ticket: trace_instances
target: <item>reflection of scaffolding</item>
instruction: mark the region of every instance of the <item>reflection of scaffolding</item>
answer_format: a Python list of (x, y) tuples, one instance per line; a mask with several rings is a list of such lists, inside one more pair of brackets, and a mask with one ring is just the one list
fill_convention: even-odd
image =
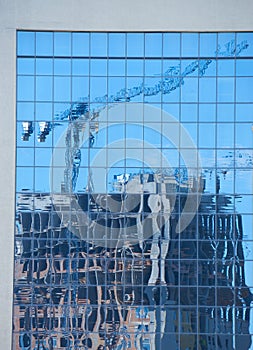
[[(152, 267), (152, 235), (144, 241), (142, 248), (137, 244), (129, 244), (121, 248), (103, 248), (79, 239), (73, 233), (80, 236), (85, 228), (77, 226), (70, 232), (50, 205), (50, 198), (46, 193), (37, 197), (27, 194), (21, 195), (19, 201), (17, 238), (18, 246), (15, 268), (15, 276), (14, 296), (15, 300), (14, 345), (16, 349), (56, 348), (69, 349), (82, 346), (88, 349), (166, 349), (168, 342), (171, 349), (242, 349), (249, 349), (251, 341), (249, 333), (249, 307), (252, 300), (252, 295), (245, 282), (244, 261), (242, 242), (242, 219), (240, 215), (232, 213), (222, 207), (213, 208), (213, 196), (205, 195), (195, 219), (179, 236), (175, 229), (185, 194), (181, 193), (176, 198), (175, 210), (171, 213), (169, 247), (165, 259), (165, 285), (159, 277), (154, 286), (149, 284)], [(98, 226), (94, 225), (99, 230), (103, 224), (106, 232), (119, 227), (120, 218), (111, 211), (115, 209), (115, 202), (108, 200), (106, 209), (94, 201), (94, 197), (81, 193), (77, 198), (80, 206)], [(131, 212), (125, 211), (125, 226), (133, 227), (133, 222), (137, 217), (138, 209), (134, 208)], [(148, 212), (148, 192), (143, 202), (143, 215)], [(162, 247), (164, 225), (160, 225), (162, 234), (158, 244)], [(145, 224), (145, 230), (152, 228), (151, 218)], [(34, 201), (40, 210), (31, 212)], [(112, 194), (116, 200), (120, 203), (119, 194)], [(219, 195), (221, 203), (225, 203), (225, 196)], [(161, 256), (157, 256), (159, 267), (162, 263)], [(62, 202), (62, 213), (67, 203)]]

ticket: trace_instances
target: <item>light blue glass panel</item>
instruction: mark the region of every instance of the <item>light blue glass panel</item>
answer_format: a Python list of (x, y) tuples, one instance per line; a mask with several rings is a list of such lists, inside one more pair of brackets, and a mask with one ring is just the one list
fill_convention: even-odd
[(89, 75), (89, 59), (72, 59), (72, 74), (75, 75)]
[(52, 77), (42, 76), (37, 76), (36, 79), (36, 100), (39, 101), (51, 101), (53, 96), (52, 94), (53, 90), (53, 85), (52, 87), (53, 81)]
[(56, 32), (55, 34), (54, 32), (54, 55), (57, 56), (71, 56), (71, 33)]
[(147, 147), (152, 147), (152, 146), (156, 147), (161, 148), (162, 139), (161, 130), (161, 124), (159, 123), (145, 123), (144, 132), (144, 141), (148, 144)]
[(215, 102), (216, 100), (216, 79), (214, 78), (206, 78), (202, 77), (199, 81), (199, 101), (202, 102)]
[(99, 130), (97, 135), (96, 136), (96, 142), (95, 147), (102, 148), (106, 146), (107, 142), (107, 130), (108, 132), (107, 124), (105, 123), (99, 122)]
[[(32, 132), (30, 132), (30, 135), (25, 142), (23, 139), (24, 131), (23, 123), (21, 122), (17, 122), (16, 140), (17, 147), (33, 147), (34, 145), (34, 135), (36, 135), (35, 126), (34, 121), (32, 124)], [(24, 121), (28, 121), (30, 119), (28, 119)]]
[(107, 101), (107, 97), (103, 97), (107, 95), (107, 79), (103, 77), (92, 77), (90, 80), (90, 101), (92, 102), (96, 102), (95, 99), (97, 98), (101, 98)]
[(200, 43), (200, 57), (214, 57), (216, 56), (217, 44), (217, 34), (215, 33), (200, 33), (200, 39), (199, 37)]
[(54, 80), (54, 100), (57, 101), (70, 101), (71, 99), (71, 92), (70, 90), (71, 82), (70, 78), (66, 77), (55, 77)]
[(144, 80), (144, 93), (145, 91), (144, 97), (144, 101), (149, 102), (161, 102), (162, 98), (161, 89), (159, 85), (160, 78), (159, 77), (155, 78), (151, 77), (145, 77)]
[(75, 56), (89, 56), (89, 33), (72, 33), (72, 55)]
[(123, 59), (112, 59), (114, 60), (109, 60), (108, 65), (108, 75), (111, 76), (125, 76), (126, 72), (126, 61)]
[[(251, 191), (253, 187), (253, 182), (252, 169), (251, 171), (247, 171), (238, 169), (236, 169), (236, 174), (235, 189), (235, 193), (242, 194), (249, 194), (249, 191)], [(252, 235), (252, 225), (248, 234), (251, 235)]]
[(230, 57), (234, 57), (235, 55), (235, 33), (218, 33), (218, 43), (217, 56)]
[(217, 126), (217, 147), (234, 147), (234, 124), (230, 123), (218, 123)]
[(145, 62), (145, 76), (157, 76), (161, 77), (162, 75), (162, 61), (160, 60), (147, 59), (143, 62)]
[(197, 124), (195, 123), (186, 123), (182, 122), (183, 129), (182, 127), (180, 130), (181, 135), (180, 137), (181, 143), (181, 147), (183, 144), (185, 148), (189, 148), (193, 147), (189, 144), (189, 146), (183, 139), (184, 133), (183, 128), (187, 131), (191, 138), (194, 144), (197, 146), (197, 141), (198, 143), (197, 136), (198, 132), (197, 128)]
[(144, 70), (144, 60), (140, 59), (130, 59), (132, 60), (127, 60), (127, 76), (143, 76)]
[(115, 143), (117, 141), (122, 140), (124, 143), (125, 137), (125, 125), (123, 124), (118, 124), (114, 125), (112, 123), (108, 129), (108, 147), (111, 148), (119, 147), (120, 146), (116, 143), (117, 144), (112, 144)]
[[(215, 163), (215, 150), (213, 149), (200, 149), (198, 150), (203, 170), (210, 168), (212, 169)], [(207, 141), (204, 140), (204, 136), (204, 132), (206, 132), (205, 128), (208, 128), (208, 125), (205, 127), (203, 124), (204, 128), (201, 133), (202, 134), (201, 139), (201, 143), (199, 143), (199, 147), (205, 147), (205, 145), (209, 145), (214, 143), (214, 141), (213, 141), (215, 134), (215, 130), (210, 130), (213, 131), (213, 139), (210, 136), (211, 142)], [(210, 177), (209, 173), (207, 176), (208, 177)], [(214, 126), (213, 124), (210, 125)]]
[(34, 77), (32, 76), (18, 76), (17, 81), (17, 100), (20, 101), (33, 101), (34, 99)]
[(123, 33), (109, 33), (109, 57), (125, 57), (126, 51), (126, 35)]
[(184, 81), (184, 83), (181, 88), (181, 98), (182, 102), (197, 102), (198, 98), (198, 79), (196, 78), (185, 78)]
[(162, 34), (160, 33), (146, 33), (145, 36), (145, 56), (148, 57), (161, 57), (162, 55)]
[(49, 192), (50, 190), (50, 168), (48, 167), (36, 167), (35, 170), (35, 182), (34, 186), (35, 192)]
[[(134, 92), (132, 97), (131, 98), (131, 102), (142, 102), (143, 100), (143, 94), (142, 89), (138, 89), (144, 84), (143, 78), (139, 77), (140, 78), (131, 78), (131, 77), (126, 79), (126, 85), (127, 91), (132, 91)], [(134, 89), (137, 88), (137, 90)]]
[(197, 57), (198, 55), (198, 42), (199, 42), (197, 33), (182, 33), (182, 56), (193, 57)]
[(239, 76), (253, 76), (253, 60), (251, 59), (239, 59), (237, 60), (236, 61), (236, 75)]
[(47, 32), (37, 32), (36, 35), (36, 55), (39, 56), (52, 56), (53, 54), (53, 33)]
[(239, 121), (252, 121), (253, 111), (253, 104), (236, 104), (236, 120)]
[(128, 138), (129, 139), (143, 140), (143, 126), (140, 124), (126, 124), (126, 146), (129, 147), (133, 147), (133, 143), (132, 142), (128, 142)]
[(241, 214), (251, 214), (252, 216), (253, 210), (253, 196), (251, 195), (244, 195), (243, 198), (239, 198), (238, 195), (235, 199), (236, 210)]
[(246, 56), (251, 57), (253, 56), (253, 33), (251, 32), (249, 33), (236, 33), (236, 40), (237, 44), (242, 46), (246, 44), (249, 46), (244, 50), (241, 51), (239, 56), (246, 57)]
[(27, 147), (23, 148), (19, 147), (21, 148), (17, 148), (17, 166), (30, 166), (30, 167), (34, 165), (34, 148), (29, 148)]
[(235, 60), (231, 59), (222, 59), (217, 61), (217, 75), (220, 76), (234, 76), (235, 74)]
[(199, 126), (199, 147), (202, 148), (214, 148), (215, 146), (215, 139), (216, 141), (215, 134), (215, 124), (213, 123), (200, 123)]
[(113, 96), (115, 98), (117, 94), (120, 90), (125, 89), (126, 80), (125, 77), (109, 77), (108, 80), (108, 95), (109, 97)]
[(235, 124), (236, 128), (236, 145), (237, 147), (246, 148), (252, 148), (253, 150), (253, 127), (252, 123), (237, 123)]
[(180, 99), (180, 93), (181, 89), (179, 88), (174, 89), (176, 90), (172, 90), (172, 91), (165, 94), (162, 94), (162, 102), (167, 103), (173, 103), (177, 102), (178, 103)]
[(218, 102), (233, 102), (235, 97), (235, 79), (233, 78), (229, 78), (223, 77), (225, 78), (218, 78), (217, 81), (217, 98)]
[(179, 153), (177, 149), (172, 149), (168, 148), (170, 149), (163, 149), (163, 158), (164, 156), (166, 160), (162, 159), (162, 166), (163, 166), (167, 167), (169, 163), (172, 168), (178, 168), (179, 164)]
[(30, 121), (32, 121), (34, 118), (34, 103), (24, 102), (21, 102), (17, 103), (17, 120)]
[(34, 168), (32, 167), (17, 167), (16, 170), (16, 190), (17, 192), (21, 192), (23, 190), (33, 191), (34, 189)]
[(222, 103), (224, 104), (217, 104), (217, 120), (219, 121), (230, 122), (234, 121), (234, 104), (228, 104)]
[(90, 62), (90, 72), (91, 76), (106, 76), (107, 74), (107, 65), (108, 63), (106, 59), (92, 59)]
[(71, 73), (71, 63), (70, 59), (55, 59), (54, 62), (54, 74), (57, 75), (70, 75)]
[(52, 158), (52, 148), (48, 148), (44, 147), (45, 148), (36, 148), (35, 157), (35, 166), (45, 166), (50, 167), (51, 162)]
[(40, 103), (36, 103), (36, 108), (35, 119), (38, 121), (51, 121), (53, 116), (52, 114), (53, 112), (53, 107), (52, 103), (49, 103), (44, 102)]
[(179, 57), (180, 55), (180, 33), (164, 33), (163, 36), (163, 57)]
[[(51, 134), (52, 136), (53, 142), (53, 146), (58, 145), (56, 144), (60, 141), (58, 140), (62, 140), (62, 137), (64, 137), (64, 133), (65, 133), (67, 129), (69, 124), (66, 122), (62, 122), (61, 125), (58, 126), (53, 129)], [(60, 109), (60, 105), (58, 104), (57, 103), (56, 111), (62, 110), (64, 109)], [(47, 144), (48, 146), (48, 141)]]
[(253, 78), (237, 78), (236, 81), (236, 101), (239, 102), (253, 102)]
[(18, 58), (17, 63), (17, 74), (23, 74), (27, 75), (34, 74), (35, 62), (35, 60), (30, 58)]
[(88, 77), (73, 77), (72, 80), (72, 101), (80, 101), (81, 98), (84, 98), (89, 96), (89, 81)]
[(52, 75), (53, 71), (53, 59), (41, 58), (37, 59), (36, 60), (36, 74), (39, 75)]
[(198, 113), (198, 105), (196, 104), (181, 104), (181, 120), (184, 121), (189, 121), (189, 122), (193, 121), (197, 121)]
[(192, 59), (182, 59), (180, 63), (181, 67), (181, 75), (186, 76), (184, 75), (191, 76), (198, 76), (199, 72), (198, 66), (197, 63), (194, 68), (191, 68), (191, 66), (195, 63), (196, 63), (196, 60), (193, 61)]
[(201, 104), (203, 103), (199, 104), (199, 120), (203, 122), (206, 122), (215, 121), (216, 117), (216, 104)]
[(127, 33), (127, 56), (130, 57), (143, 57), (144, 55), (144, 34), (140, 33)]
[(107, 34), (101, 33), (91, 33), (91, 56), (96, 56), (100, 57), (102, 56), (107, 57)]
[(36, 33), (32, 32), (19, 31), (17, 34), (17, 53), (18, 55), (27, 56), (34, 56), (35, 54), (35, 34)]
[[(163, 103), (162, 105), (162, 109), (178, 120), (179, 120), (180, 111), (179, 104), (175, 103)], [(166, 114), (162, 114), (162, 118), (163, 122), (169, 121)]]
[(86, 190), (88, 183), (88, 168), (85, 168), (83, 167), (79, 169), (79, 174), (76, 185), (76, 191), (79, 192), (86, 192)]

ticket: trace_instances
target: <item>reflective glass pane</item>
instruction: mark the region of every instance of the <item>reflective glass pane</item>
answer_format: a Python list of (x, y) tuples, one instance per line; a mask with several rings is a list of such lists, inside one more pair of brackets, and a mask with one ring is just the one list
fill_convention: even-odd
[(53, 59), (42, 58), (38, 58), (37, 60), (36, 58), (36, 74), (39, 75), (51, 75), (53, 72)]
[(89, 56), (89, 33), (72, 33), (72, 55), (75, 56)]
[(38, 76), (36, 79), (36, 100), (39, 101), (51, 101), (53, 96), (53, 88), (52, 86), (53, 82), (52, 77), (50, 77)]
[(57, 56), (70, 56), (71, 54), (71, 34), (69, 33), (58, 32), (54, 33), (54, 55)]
[(36, 56), (52, 56), (53, 52), (53, 33), (47, 32), (37, 32), (36, 35)]
[(91, 50), (90, 54), (92, 57), (97, 56), (102, 56), (107, 57), (107, 34), (101, 33), (92, 33), (90, 38), (91, 40)]
[(22, 74), (27, 75), (34, 74), (35, 63), (34, 59), (24, 58), (19, 58), (17, 61), (17, 72), (18, 74)]
[(71, 82), (70, 78), (64, 77), (55, 77), (54, 80), (54, 97), (55, 101), (70, 101), (71, 97), (70, 80)]
[(71, 61), (68, 59), (55, 59), (54, 62), (54, 74), (57, 75), (70, 75), (71, 71)]
[(17, 34), (17, 43), (18, 41), (17, 49), (17, 53), (18, 55), (27, 56), (34, 56), (35, 52), (35, 34), (36, 33), (32, 32), (19, 31)]
[(162, 34), (160, 33), (149, 33), (145, 34), (145, 56), (148, 57), (161, 57), (162, 53)]
[(183, 33), (182, 36), (182, 56), (194, 57), (198, 56), (198, 35), (197, 33), (191, 34), (193, 33)]
[(166, 57), (176, 57), (180, 56), (180, 33), (164, 33), (163, 36), (163, 56)]
[(142, 33), (127, 33), (127, 56), (130, 57), (143, 57), (144, 55), (144, 34)]
[(109, 57), (125, 57), (126, 43), (126, 35), (123, 33), (109, 33)]
[(17, 79), (17, 100), (22, 101), (33, 101), (34, 99), (34, 77), (30, 76), (19, 76)]

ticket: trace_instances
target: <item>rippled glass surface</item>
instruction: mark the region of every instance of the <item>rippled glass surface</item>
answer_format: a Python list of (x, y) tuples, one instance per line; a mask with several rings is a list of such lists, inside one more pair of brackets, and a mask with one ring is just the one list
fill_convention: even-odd
[(17, 77), (16, 212), (13, 329), (13, 349), (31, 350), (40, 349), (110, 349), (175, 350), (252, 349), (253, 321), (253, 232), (253, 176), (252, 71), (253, 33), (105, 33), (39, 32), (17, 31)]

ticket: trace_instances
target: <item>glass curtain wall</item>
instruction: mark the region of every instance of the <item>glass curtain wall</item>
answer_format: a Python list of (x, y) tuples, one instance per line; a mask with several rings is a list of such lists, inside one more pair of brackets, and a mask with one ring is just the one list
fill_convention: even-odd
[(252, 175), (253, 159), (253, 33), (145, 33), (49, 32), (17, 31), (16, 170), (16, 215), (13, 308), (13, 349), (120, 349), (166, 350), (170, 350), (252, 349), (253, 251), (252, 215), (253, 211)]

